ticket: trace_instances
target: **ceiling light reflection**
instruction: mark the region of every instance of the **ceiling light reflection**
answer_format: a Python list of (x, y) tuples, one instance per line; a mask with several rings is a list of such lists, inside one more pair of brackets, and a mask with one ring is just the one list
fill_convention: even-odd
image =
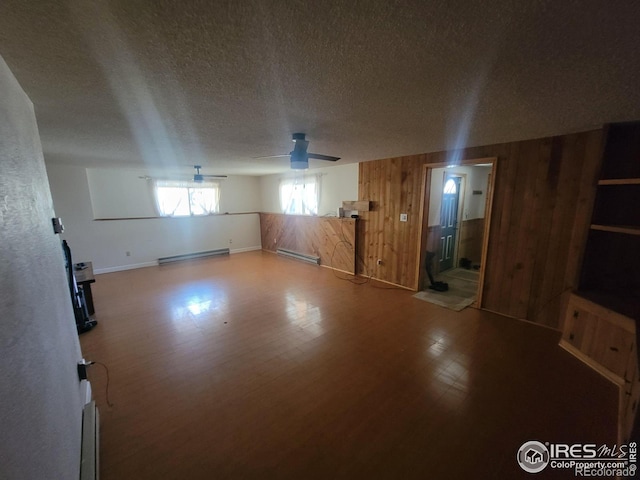
[(187, 309), (194, 315), (199, 315), (202, 313), (209, 311), (212, 303), (211, 299), (206, 301), (199, 302), (195, 301), (191, 302), (187, 305)]
[(225, 291), (213, 289), (209, 286), (205, 288), (200, 285), (193, 285), (192, 283), (186, 291), (171, 300), (171, 305), (172, 319), (174, 323), (179, 323), (192, 320), (196, 318), (202, 319), (215, 316), (228, 312), (228, 299)]
[(287, 305), (286, 310), (287, 316), (290, 322), (310, 333), (317, 335), (324, 333), (324, 329), (320, 325), (323, 319), (323, 315), (319, 306), (297, 298), (291, 293), (286, 293), (286, 299)]

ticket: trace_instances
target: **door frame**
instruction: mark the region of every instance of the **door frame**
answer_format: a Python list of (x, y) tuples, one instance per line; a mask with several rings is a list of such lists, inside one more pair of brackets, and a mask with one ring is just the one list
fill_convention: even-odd
[[(482, 298), (484, 283), (488, 242), (490, 234), (491, 216), (497, 169), (498, 157), (483, 157), (462, 160), (454, 165), (457, 166), (473, 166), (481, 164), (491, 164), (491, 173), (488, 181), (489, 185), (485, 207), (484, 230), (483, 235), (480, 272), (477, 299), (473, 305), (477, 308), (482, 308)], [(426, 250), (428, 235), (428, 220), (430, 200), (431, 181), (432, 171), (435, 168), (445, 168), (452, 165), (450, 163), (443, 162), (439, 163), (423, 164), (423, 186), (422, 190), (423, 202), (420, 214), (421, 228), (421, 237), (417, 254), (418, 261), (416, 275), (418, 279), (418, 290), (421, 290), (426, 278), (426, 271), (424, 267), (424, 263), (426, 258)]]

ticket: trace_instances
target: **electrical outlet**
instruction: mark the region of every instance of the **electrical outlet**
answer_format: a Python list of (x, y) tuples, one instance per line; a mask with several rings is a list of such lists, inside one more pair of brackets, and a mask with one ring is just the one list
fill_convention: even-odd
[(377, 264), (378, 266), (382, 265), (382, 259), (377, 259), (376, 265)]
[(233, 240), (232, 242), (232, 239), (229, 239), (229, 244), (232, 244)]
[(127, 257), (130, 257), (131, 256), (131, 252), (130, 251), (126, 251), (125, 253)]
[(401, 213), (400, 216), (400, 221), (403, 222), (407, 222), (408, 220), (408, 214), (404, 213)]

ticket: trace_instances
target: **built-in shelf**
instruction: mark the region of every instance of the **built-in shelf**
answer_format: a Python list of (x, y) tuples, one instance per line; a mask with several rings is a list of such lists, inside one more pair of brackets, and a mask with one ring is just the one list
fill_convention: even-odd
[(640, 229), (640, 122), (609, 124), (605, 129), (606, 137), (601, 168), (582, 265), (577, 295), (571, 295), (566, 313), (561, 344), (596, 370), (620, 385), (618, 428), (620, 444), (636, 436), (633, 431), (640, 399), (639, 351), (640, 338)]
[[(634, 299), (597, 292), (578, 292), (578, 295), (572, 294), (569, 298), (560, 345), (595, 370), (619, 386), (618, 417), (618, 443), (623, 444), (635, 437), (632, 433), (640, 395), (640, 380), (638, 372), (637, 343), (637, 325), (633, 319), (638, 309), (638, 302)], [(632, 313), (628, 315), (620, 311)]]
[(342, 201), (342, 207), (344, 210), (355, 211), (370, 211), (370, 201)]
[(589, 290), (579, 290), (576, 294), (588, 300), (629, 318), (632, 319), (638, 318), (640, 310), (636, 296), (631, 292), (609, 292)]
[(620, 233), (634, 235), (640, 235), (640, 227), (626, 226), (601, 225), (597, 224), (592, 224), (590, 228), (593, 230), (605, 231), (607, 232)]
[(616, 179), (602, 179), (598, 181), (598, 185), (640, 185), (640, 178), (620, 178)]

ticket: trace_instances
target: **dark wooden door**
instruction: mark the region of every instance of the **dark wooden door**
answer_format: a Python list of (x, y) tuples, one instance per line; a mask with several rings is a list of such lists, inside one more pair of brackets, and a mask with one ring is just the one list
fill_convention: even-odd
[(459, 204), (461, 177), (446, 176), (445, 179), (442, 199), (441, 218), (440, 261), (440, 271), (451, 269), (454, 265), (454, 260), (458, 219), (458, 208)]

